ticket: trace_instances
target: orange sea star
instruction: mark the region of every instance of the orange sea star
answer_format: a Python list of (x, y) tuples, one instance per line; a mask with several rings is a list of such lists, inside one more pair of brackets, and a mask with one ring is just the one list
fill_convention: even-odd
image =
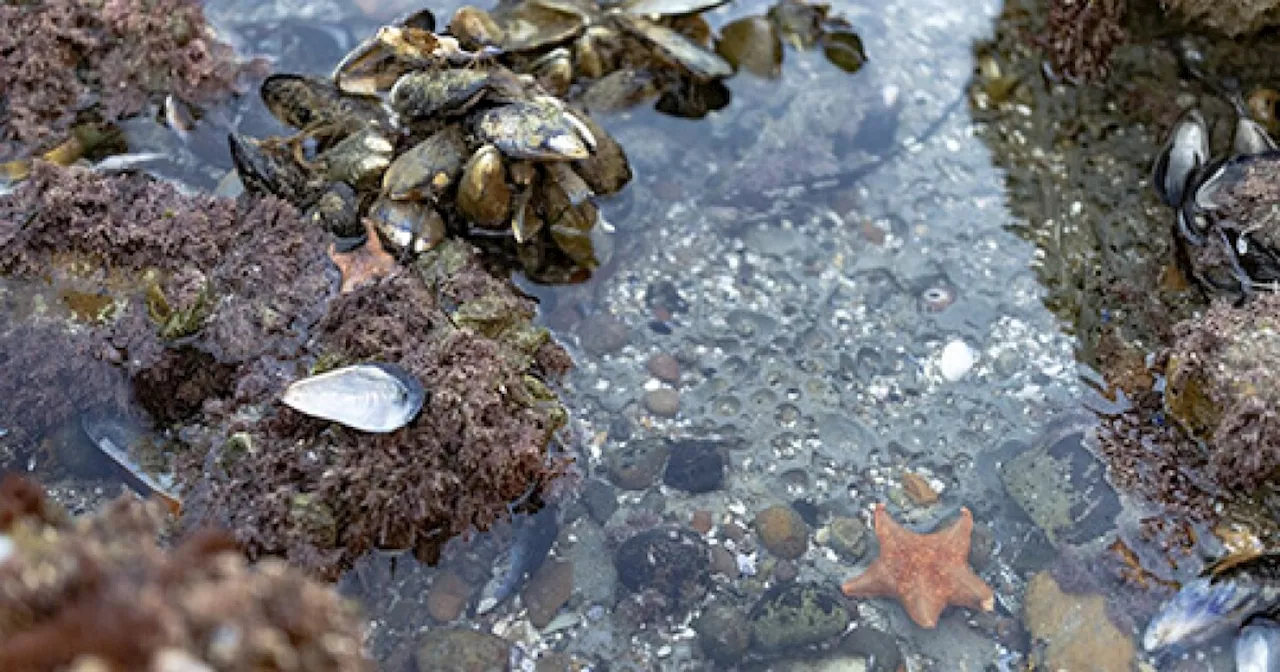
[(906, 529), (891, 518), (883, 504), (877, 504), (874, 515), (874, 525), (880, 548), (878, 557), (865, 572), (842, 585), (842, 591), (848, 597), (895, 597), (916, 624), (926, 628), (934, 628), (942, 611), (952, 605), (991, 611), (994, 607), (994, 592), (967, 564), (974, 519), (968, 509), (962, 507), (960, 518), (948, 527), (929, 534), (921, 534)]
[(365, 220), (367, 239), (363, 246), (344, 252), (338, 252), (335, 245), (331, 245), (328, 251), (329, 258), (338, 266), (342, 276), (341, 293), (347, 293), (365, 284), (389, 275), (396, 267), (397, 263), (394, 257), (385, 251), (375, 229), (369, 221)]

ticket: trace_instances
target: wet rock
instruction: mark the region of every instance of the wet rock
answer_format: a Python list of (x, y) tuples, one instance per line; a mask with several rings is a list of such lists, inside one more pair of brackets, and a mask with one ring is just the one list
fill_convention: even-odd
[(901, 486), (907, 497), (917, 506), (930, 506), (938, 502), (939, 496), (927, 479), (914, 472), (907, 471), (902, 475)]
[(710, 492), (720, 488), (724, 479), (726, 461), (719, 442), (707, 440), (683, 439), (673, 441), (664, 475), (664, 483), (670, 487), (694, 494)]
[(674, 384), (679, 382), (680, 378), (680, 367), (678, 362), (675, 357), (665, 353), (659, 353), (650, 357), (646, 364), (646, 368), (650, 374), (661, 381)]
[(1169, 0), (1161, 6), (1177, 15), (1200, 22), (1209, 27), (1232, 36), (1258, 31), (1262, 28), (1280, 23), (1280, 0)]
[(1120, 510), (1119, 498), (1107, 480), (1104, 466), (1084, 444), (1085, 430), (1070, 420), (1048, 427), (1030, 449), (1001, 462), (1000, 476), (1010, 496), (1052, 540), (1080, 544), (1096, 538), (1114, 528), (1114, 521)]
[(484, 672), (507, 669), (512, 644), (498, 636), (478, 631), (459, 629), (430, 630), (424, 637), (415, 659), (417, 672)]
[(1107, 615), (1104, 596), (1094, 594), (1085, 595), (1064, 593), (1048, 571), (1042, 571), (1029, 581), (1024, 602), (1024, 622), (1033, 640), (1044, 643), (1036, 669), (1091, 670), (1098, 672), (1128, 672), (1133, 664), (1135, 649), (1131, 638), (1116, 628)]
[(670, 388), (661, 388), (647, 391), (643, 397), (643, 403), (646, 409), (655, 416), (666, 418), (672, 418), (678, 414), (680, 407), (680, 396), (678, 391)]
[(860, 559), (867, 551), (870, 530), (862, 520), (856, 518), (840, 516), (832, 519), (827, 528), (828, 532), (827, 543), (838, 553), (850, 560)]
[(590, 479), (584, 484), (581, 496), (582, 501), (586, 508), (589, 516), (597, 523), (604, 526), (618, 508), (617, 498), (613, 486), (606, 482), (598, 479)]
[(772, 569), (771, 578), (778, 583), (785, 583), (793, 581), (798, 577), (799, 570), (795, 563), (789, 560), (779, 561)]
[(750, 629), (746, 615), (742, 610), (730, 605), (717, 603), (706, 608), (695, 622), (693, 627), (698, 634), (700, 647), (707, 657), (722, 665), (732, 666), (742, 659), (750, 645)]
[(796, 559), (807, 551), (809, 529), (802, 517), (791, 507), (784, 505), (774, 505), (759, 512), (755, 519), (754, 525), (761, 542), (770, 553), (782, 559)]
[(632, 442), (611, 452), (608, 458), (608, 470), (611, 480), (618, 486), (627, 490), (644, 490), (652, 485), (667, 458), (669, 447), (665, 441), (658, 439), (641, 439)]
[(635, 535), (622, 544), (614, 557), (620, 582), (633, 592), (653, 591), (666, 597), (674, 606), (687, 608), (703, 596), (707, 590), (710, 572), (710, 553), (707, 545), (698, 535), (681, 528), (656, 528)]
[(447, 569), (441, 572), (432, 583), (426, 597), (426, 604), (427, 610), (431, 617), (440, 623), (448, 623), (457, 619), (461, 614), (472, 591), (472, 587), (455, 572)]
[(699, 509), (692, 514), (689, 527), (699, 534), (705, 535), (710, 532), (714, 525), (714, 518), (711, 512), (704, 509)]
[(599, 313), (585, 319), (578, 329), (578, 334), (582, 348), (590, 355), (599, 356), (616, 352), (626, 346), (630, 339), (630, 329), (624, 322), (611, 315)]
[(753, 606), (749, 615), (752, 641), (762, 652), (776, 652), (823, 642), (839, 635), (848, 625), (851, 618), (843, 599), (834, 589), (820, 584), (807, 582), (785, 584), (771, 589)]
[(570, 561), (551, 561), (545, 563), (530, 579), (522, 595), (524, 603), (527, 608), (530, 621), (536, 628), (541, 629), (546, 627), (572, 595), (574, 586), (574, 563)]
[(736, 559), (733, 553), (723, 546), (716, 545), (711, 547), (711, 567), (713, 572), (730, 578), (738, 578), (739, 572)]

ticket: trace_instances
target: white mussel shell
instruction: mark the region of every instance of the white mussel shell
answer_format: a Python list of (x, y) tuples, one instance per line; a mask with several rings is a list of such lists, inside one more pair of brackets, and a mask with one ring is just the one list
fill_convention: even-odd
[(304, 414), (332, 421), (362, 431), (377, 433), (388, 433), (405, 426), (418, 414), (425, 400), (425, 390), (413, 375), (399, 366), (383, 363), (369, 363), (345, 367), (296, 381), (285, 390), (281, 398), (282, 403)]

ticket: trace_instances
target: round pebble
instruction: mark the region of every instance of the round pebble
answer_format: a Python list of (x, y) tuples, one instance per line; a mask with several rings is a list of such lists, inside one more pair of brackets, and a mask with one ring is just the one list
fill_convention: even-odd
[(750, 643), (750, 629), (745, 615), (741, 610), (726, 604), (713, 604), (702, 613), (694, 624), (694, 630), (698, 633), (700, 646), (708, 657), (724, 666), (732, 666), (739, 662), (746, 652)]
[(428, 591), (426, 598), (426, 605), (428, 613), (438, 622), (445, 623), (451, 622), (459, 617), (470, 596), (471, 588), (463, 579), (451, 570), (446, 570), (436, 577)]
[(679, 411), (680, 403), (679, 393), (675, 389), (665, 388), (659, 388), (645, 393), (643, 400), (645, 408), (651, 413), (656, 416), (667, 418), (675, 417)]
[(667, 443), (660, 439), (643, 439), (630, 442), (625, 446), (612, 451), (608, 457), (608, 470), (611, 480), (619, 487), (629, 490), (645, 490), (653, 484), (666, 459), (668, 451)]
[(829, 536), (828, 543), (836, 552), (849, 559), (854, 560), (860, 559), (867, 552), (869, 530), (866, 524), (858, 518), (840, 516), (832, 519), (828, 526)]
[(791, 507), (784, 505), (776, 505), (760, 511), (755, 518), (755, 527), (763, 545), (771, 554), (784, 559), (795, 559), (804, 554), (808, 545), (808, 526), (800, 515)]
[(938, 369), (941, 375), (948, 381), (955, 382), (965, 377), (976, 363), (976, 352), (966, 343), (960, 339), (952, 339), (944, 348), (938, 359)]
[(690, 528), (694, 530), (700, 534), (705, 535), (711, 530), (714, 524), (714, 519), (712, 513), (704, 509), (699, 509), (694, 512), (691, 517)]
[(589, 354), (595, 356), (616, 352), (629, 343), (630, 334), (627, 325), (616, 317), (602, 313), (590, 317), (583, 321), (578, 330), (581, 347)]
[(670, 383), (678, 383), (680, 379), (680, 367), (678, 361), (671, 355), (664, 353), (659, 353), (652, 356), (648, 361), (646, 367), (649, 373), (656, 378), (662, 381)]

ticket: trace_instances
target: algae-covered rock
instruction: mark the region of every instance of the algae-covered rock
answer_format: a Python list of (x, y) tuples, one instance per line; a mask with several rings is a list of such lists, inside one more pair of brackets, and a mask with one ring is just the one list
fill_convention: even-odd
[(777, 586), (764, 594), (750, 612), (752, 640), (761, 651), (772, 652), (819, 643), (833, 638), (843, 632), (850, 622), (851, 617), (843, 599), (834, 589), (814, 583), (790, 583)]
[(1231, 36), (1255, 32), (1263, 28), (1280, 23), (1280, 0), (1166, 0), (1163, 4), (1172, 15), (1194, 21)]
[(1203, 442), (1209, 451), (1211, 476), (1223, 486), (1252, 488), (1271, 478), (1280, 463), (1280, 295), (1266, 294), (1238, 308), (1223, 302), (1214, 305), (1201, 319), (1182, 322), (1176, 328), (1177, 338), (1168, 357), (1165, 409), (1190, 434)]

